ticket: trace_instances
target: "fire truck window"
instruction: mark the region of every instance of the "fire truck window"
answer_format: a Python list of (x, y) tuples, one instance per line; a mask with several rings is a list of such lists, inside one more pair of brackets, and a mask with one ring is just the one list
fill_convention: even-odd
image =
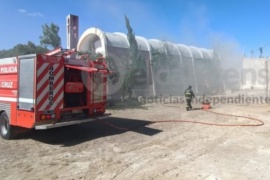
[(19, 77), (19, 87), (20, 91), (18, 92), (19, 98), (19, 100), (18, 105), (19, 109), (30, 110), (34, 107), (34, 58), (32, 57), (28, 57), (20, 59), (20, 66)]

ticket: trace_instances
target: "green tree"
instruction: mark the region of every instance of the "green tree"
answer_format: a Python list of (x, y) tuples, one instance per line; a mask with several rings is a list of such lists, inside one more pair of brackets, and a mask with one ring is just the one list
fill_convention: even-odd
[(135, 63), (140, 57), (139, 53), (138, 46), (135, 36), (133, 32), (133, 30), (130, 24), (130, 22), (127, 16), (125, 16), (126, 27), (128, 31), (127, 37), (130, 45), (130, 57), (131, 63), (135, 64)]
[(59, 26), (56, 25), (52, 23), (49, 26), (46, 22), (46, 24), (42, 25), (43, 36), (40, 36), (40, 42), (41, 46), (45, 47), (46, 48), (56, 48), (61, 46), (61, 39), (58, 34), (59, 30)]
[(145, 68), (144, 62), (140, 54), (138, 45), (132, 28), (130, 24), (130, 22), (127, 16), (125, 16), (125, 19), (126, 27), (128, 31), (127, 36), (129, 43), (130, 47), (129, 49), (130, 51), (128, 60), (125, 64), (126, 68), (125, 66), (126, 71), (124, 77), (122, 88), (122, 96), (127, 96), (130, 98), (132, 94), (132, 90), (134, 89), (135, 85), (135, 81), (136, 73), (138, 73), (138, 70)]
[(163, 41), (162, 44), (163, 49), (159, 50), (152, 49), (151, 56), (152, 54), (152, 60), (153, 66), (155, 70), (159, 70), (161, 68), (166, 68), (170, 70), (176, 68), (177, 62), (175, 62), (179, 59), (174, 59), (172, 54), (171, 53), (169, 45), (166, 41)]
[(27, 44), (19, 44), (15, 45), (12, 49), (6, 50), (0, 50), (0, 58), (11, 57), (23, 55), (32, 54), (43, 53), (48, 51), (49, 50), (40, 46), (35, 45), (33, 42), (29, 41), (28, 42)]

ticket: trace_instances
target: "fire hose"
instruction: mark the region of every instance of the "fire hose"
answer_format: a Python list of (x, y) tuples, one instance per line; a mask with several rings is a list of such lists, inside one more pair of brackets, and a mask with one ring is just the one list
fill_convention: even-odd
[[(261, 120), (257, 118), (246, 116), (229, 114), (216, 112), (208, 110), (202, 110), (205, 112), (212, 113), (218, 115), (233, 117), (239, 118), (243, 118), (251, 120), (257, 122), (256, 124), (225, 124), (209, 122), (196, 121), (190, 120), (181, 119), (177, 120), (166, 120), (154, 121), (150, 121), (144, 124), (136, 126), (129, 128), (125, 128), (117, 126), (104, 120), (98, 119), (99, 120), (100, 120), (105, 124), (116, 129), (124, 131), (128, 131), (141, 127), (152, 124), (163, 123), (190, 123), (215, 126), (231, 127), (235, 127), (237, 126), (242, 127), (246, 127), (251, 126), (249, 127), (256, 126), (260, 126), (264, 125), (264, 122)], [(177, 107), (175, 106), (168, 106), (171, 107)]]

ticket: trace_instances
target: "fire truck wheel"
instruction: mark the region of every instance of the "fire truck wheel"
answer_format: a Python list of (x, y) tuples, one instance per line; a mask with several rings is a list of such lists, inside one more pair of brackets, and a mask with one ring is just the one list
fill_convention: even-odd
[(15, 134), (14, 129), (14, 127), (10, 125), (8, 116), (7, 116), (6, 112), (2, 112), (0, 116), (0, 129), (1, 137), (5, 139), (10, 139), (14, 138)]

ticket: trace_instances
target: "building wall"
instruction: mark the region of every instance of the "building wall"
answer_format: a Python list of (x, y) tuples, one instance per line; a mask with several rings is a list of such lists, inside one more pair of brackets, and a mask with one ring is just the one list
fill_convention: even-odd
[(261, 90), (265, 90), (269, 84), (270, 74), (269, 70), (270, 66), (270, 59), (264, 58), (244, 58), (243, 61), (243, 66), (241, 75), (242, 89), (248, 89), (246, 90), (254, 89)]

